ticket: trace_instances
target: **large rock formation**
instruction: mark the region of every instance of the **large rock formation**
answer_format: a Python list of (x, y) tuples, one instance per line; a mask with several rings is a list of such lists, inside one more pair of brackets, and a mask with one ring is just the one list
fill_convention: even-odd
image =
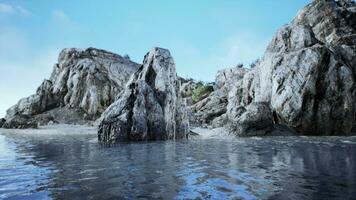
[(281, 28), (273, 38), (261, 60), (256, 67), (246, 74), (242, 82), (235, 86), (234, 90), (230, 93), (228, 114), (231, 126), (241, 123), (233, 117), (237, 115), (236, 107), (245, 106), (253, 102), (268, 102), (273, 114), (274, 123), (286, 125), (301, 134), (324, 135), (331, 135), (350, 134), (355, 124), (356, 95), (355, 84), (355, 73), (356, 67), (355, 62), (356, 40), (355, 24), (356, 20), (356, 10), (355, 3), (349, 1), (315, 0), (298, 14), (292, 23)]
[[(102, 50), (91, 48), (84, 50), (71, 48), (62, 50), (59, 56), (57, 65), (55, 64), (53, 71), (49, 80), (45, 80), (37, 90), (36, 94), (30, 96), (21, 100), (7, 111), (6, 119), (8, 120), (18, 115), (25, 115), (34, 116), (45, 112), (49, 115), (58, 116), (58, 111), (63, 110), (62, 114), (68, 118), (57, 119), (63, 123), (77, 121), (73, 119), (81, 118), (83, 120), (95, 120), (110, 104), (114, 102), (116, 96), (124, 87), (130, 76), (138, 69), (139, 65), (129, 60), (118, 55)], [(73, 115), (68, 115), (65, 113), (73, 113)], [(66, 109), (58, 109), (63, 106)], [(81, 117), (77, 117), (76, 113)]]
[(160, 48), (153, 48), (144, 58), (143, 64), (137, 72), (132, 76), (125, 89), (120, 95), (119, 99), (115, 102), (103, 113), (101, 122), (99, 126), (98, 137), (99, 141), (106, 143), (113, 143), (123, 141), (160, 140), (185, 138), (188, 131), (189, 124), (185, 108), (182, 101), (179, 88), (180, 84), (177, 77), (174, 61), (168, 50)]

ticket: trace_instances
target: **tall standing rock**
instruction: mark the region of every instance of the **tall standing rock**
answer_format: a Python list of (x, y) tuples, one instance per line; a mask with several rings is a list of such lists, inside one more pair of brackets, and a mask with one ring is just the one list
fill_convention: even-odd
[[(243, 87), (237, 87), (238, 91), (232, 101), (229, 101), (229, 107), (233, 108), (239, 105), (245, 106), (254, 102), (264, 102), (268, 103), (273, 113), (274, 123), (286, 125), (301, 134), (312, 135), (337, 135), (350, 134), (355, 126), (356, 101), (355, 72), (356, 68), (355, 63), (356, 35), (355, 26), (356, 14), (355, 3), (349, 1), (315, 0), (301, 11), (297, 17), (288, 25), (284, 26), (277, 32), (268, 46), (263, 57), (256, 67), (246, 74), (243, 81)], [(229, 109), (228, 114), (230, 123), (235, 124), (240, 122), (234, 120), (236, 109)]]
[(174, 62), (168, 50), (160, 48), (154, 48), (145, 56), (142, 67), (132, 76), (125, 89), (118, 100), (111, 105), (103, 114), (101, 124), (99, 125), (98, 138), (100, 142), (109, 143), (113, 143), (123, 141), (160, 140), (175, 139), (185, 138), (189, 124), (187, 115), (179, 90), (179, 82), (177, 76)]
[[(45, 80), (37, 90), (36, 94), (30, 96), (22, 99), (15, 105), (7, 110), (6, 120), (9, 120), (19, 115), (26, 115), (33, 116), (41, 114), (45, 112), (53, 112), (49, 114), (55, 116), (67, 116), (66, 118), (70, 118), (76, 116), (90, 120), (94, 120), (99, 117), (104, 110), (112, 103), (114, 102), (117, 95), (125, 86), (130, 76), (139, 68), (139, 64), (133, 62), (128, 59), (106, 51), (92, 48), (85, 49), (85, 50), (72, 48), (62, 50), (58, 59), (58, 63), (54, 65), (53, 71), (49, 80)], [(71, 119), (57, 119), (65, 123), (73, 120)], [(68, 117), (65, 113), (73, 113)]]

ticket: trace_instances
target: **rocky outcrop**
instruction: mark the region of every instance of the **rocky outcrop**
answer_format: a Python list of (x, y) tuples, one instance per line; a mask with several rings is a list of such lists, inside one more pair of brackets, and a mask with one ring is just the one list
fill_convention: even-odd
[(195, 114), (196, 119), (199, 124), (208, 125), (212, 125), (212, 121), (226, 113), (227, 99), (227, 93), (223, 90), (216, 90), (202, 100), (198, 102), (191, 107)]
[(9, 128), (23, 129), (32, 128), (36, 128), (38, 127), (38, 123), (31, 117), (33, 116), (27, 115), (16, 115), (8, 120), (3, 124), (2, 128), (11, 129)]
[(1, 118), (0, 121), (0, 129), (6, 121), (4, 118)]
[(237, 83), (241, 82), (244, 76), (248, 71), (246, 68), (238, 67), (234, 67), (236, 68), (231, 68), (218, 71), (215, 82), (214, 88), (216, 89), (205, 98), (198, 102), (194, 104), (191, 108), (195, 113), (196, 120), (201, 124), (205, 124), (214, 127), (220, 127), (225, 125), (227, 121), (227, 117), (225, 113), (227, 112), (228, 98), (229, 91), (235, 86), (233, 85), (240, 85)]
[(51, 109), (60, 105), (59, 98), (55, 95), (49, 92), (53, 86), (51, 81), (47, 80), (44, 80), (42, 84), (39, 87), (36, 92), (37, 93), (26, 98), (21, 99), (18, 103), (9, 109), (7, 110), (6, 119), (9, 119), (17, 115), (35, 115)]
[(228, 109), (228, 118), (232, 127), (242, 123), (234, 118), (240, 112), (233, 108), (240, 106), (246, 106), (255, 102), (267, 102), (272, 111), (274, 123), (286, 125), (300, 134), (325, 135), (331, 135), (350, 134), (355, 124), (356, 95), (355, 86), (355, 36), (355, 4), (349, 1), (315, 0), (298, 14), (292, 23), (281, 28), (272, 39), (263, 57), (256, 67), (246, 74), (242, 82), (242, 86), (236, 85), (230, 95)]
[(221, 70), (218, 71), (215, 78), (215, 90), (224, 89), (227, 91), (228, 91), (237, 84), (235, 83), (239, 81), (244, 77), (244, 76), (248, 70), (241, 65), (242, 66), (240, 66), (233, 68), (229, 68)]
[[(55, 64), (53, 71), (49, 80), (45, 80), (37, 90), (36, 94), (30, 96), (21, 100), (7, 111), (6, 119), (10, 119), (18, 115), (29, 115), (33, 116), (62, 107), (68, 108), (62, 110), (78, 111), (77, 114), (80, 114), (82, 120), (95, 120), (110, 104), (114, 102), (117, 95), (124, 87), (130, 76), (138, 69), (139, 65), (127, 59), (115, 54), (102, 50), (91, 48), (84, 50), (71, 48), (62, 50), (59, 56), (57, 65)], [(66, 115), (66, 113), (61, 114)]]
[(179, 87), (180, 85), (177, 76), (174, 62), (168, 50), (160, 48), (153, 48), (145, 57), (142, 65), (138, 71), (134, 73), (118, 100), (113, 103), (102, 115), (102, 120), (99, 126), (98, 136), (99, 142), (110, 143), (125, 141), (161, 140), (186, 138), (189, 123), (185, 109), (182, 100)]
[(268, 104), (263, 102), (257, 103), (252, 103), (245, 107), (241, 106), (235, 108), (235, 116), (230, 116), (230, 121), (236, 122), (230, 127), (235, 134), (242, 137), (249, 136), (263, 136), (267, 135), (272, 132), (274, 126), (272, 113)]

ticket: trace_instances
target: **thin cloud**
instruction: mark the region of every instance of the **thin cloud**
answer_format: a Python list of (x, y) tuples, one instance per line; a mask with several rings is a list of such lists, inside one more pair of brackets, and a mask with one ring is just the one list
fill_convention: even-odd
[(52, 12), (52, 16), (55, 21), (61, 23), (70, 23), (71, 21), (69, 17), (64, 11), (60, 10), (55, 10)]
[(14, 14), (27, 15), (31, 15), (31, 13), (26, 9), (20, 6), (15, 6), (3, 3), (0, 3), (0, 15), (1, 13), (4, 14)]
[(26, 9), (20, 6), (16, 6), (15, 9), (17, 12), (23, 15), (31, 15), (31, 13)]
[(0, 4), (0, 13), (8, 13), (6, 14), (14, 12), (14, 10), (12, 6), (7, 4), (1, 3)]
[(265, 37), (261, 35), (254, 34), (254, 33), (245, 32), (229, 38), (223, 43), (222, 49), (224, 49), (225, 53), (221, 58), (222, 58), (218, 63), (225, 63), (227, 67), (233, 67), (240, 63), (244, 64), (247, 67), (248, 64), (262, 56), (270, 39)]

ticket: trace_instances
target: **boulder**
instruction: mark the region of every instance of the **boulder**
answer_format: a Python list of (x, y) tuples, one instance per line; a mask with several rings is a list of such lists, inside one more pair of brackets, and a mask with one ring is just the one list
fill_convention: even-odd
[(137, 72), (132, 76), (125, 89), (117, 100), (103, 113), (101, 122), (99, 126), (98, 135), (98, 141), (105, 143), (112, 143), (124, 141), (166, 140), (171, 139), (179, 139), (186, 138), (189, 126), (188, 118), (184, 103), (181, 97), (178, 78), (177, 78), (175, 65), (173, 59), (168, 50), (160, 48), (153, 48), (144, 58), (143, 64)]
[(0, 129), (6, 121), (4, 118), (1, 118), (0, 121)]
[(56, 122), (53, 116), (49, 114), (40, 114), (38, 115), (33, 116), (33, 120), (38, 123), (36, 124), (39, 126), (43, 126), (51, 124)]
[(237, 135), (241, 137), (252, 136), (263, 136), (267, 135), (272, 132), (274, 126), (272, 113), (268, 104), (264, 102), (254, 102), (245, 107), (236, 107), (234, 114), (234, 118), (230, 118), (229, 125), (230, 131)]
[(211, 125), (211, 122), (216, 118), (226, 113), (226, 107), (228, 102), (227, 99), (227, 94), (228, 93), (223, 90), (217, 90), (208, 95), (207, 97), (193, 105), (191, 108), (195, 113), (195, 117), (197, 121), (201, 124)]
[(211, 122), (211, 124), (212, 128), (216, 128), (225, 126), (226, 125), (228, 121), (227, 114), (225, 113), (223, 114), (218, 117), (214, 118)]
[(38, 126), (37, 122), (33, 118), (32, 116), (28, 115), (17, 115), (11, 118), (6, 120), (7, 121), (3, 124), (2, 128), (11, 129), (22, 129), (33, 128), (37, 128)]
[(52, 121), (56, 123), (65, 124), (89, 125), (90, 125), (94, 122), (88, 118), (88, 116), (84, 110), (80, 108), (79, 108), (60, 107), (45, 112), (41, 114), (35, 116), (35, 120), (39, 117), (43, 118), (42, 115), (45, 118), (49, 117), (50, 121)]

